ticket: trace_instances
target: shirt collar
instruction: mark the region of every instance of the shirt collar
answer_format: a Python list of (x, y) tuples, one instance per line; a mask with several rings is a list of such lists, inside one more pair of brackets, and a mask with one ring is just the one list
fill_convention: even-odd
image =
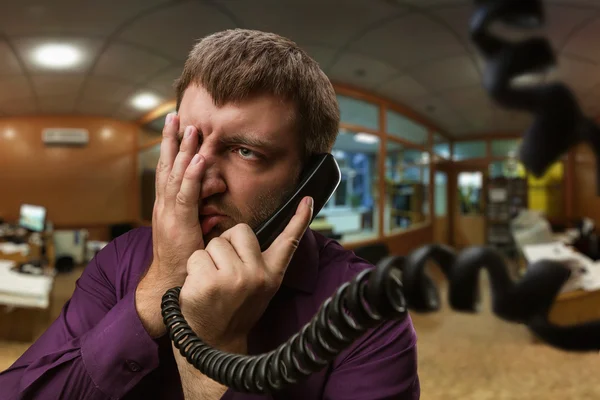
[(310, 293), (315, 290), (318, 277), (319, 267), (319, 255), (320, 249), (314, 234), (309, 227), (303, 235), (286, 271), (282, 284), (287, 287)]

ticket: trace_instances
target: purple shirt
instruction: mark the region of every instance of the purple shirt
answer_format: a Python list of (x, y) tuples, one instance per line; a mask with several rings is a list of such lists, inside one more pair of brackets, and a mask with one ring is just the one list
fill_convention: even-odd
[[(72, 297), (65, 305), (59, 317), (43, 335), (7, 370), (0, 374), (0, 390), (3, 399), (31, 398), (40, 399), (183, 399), (181, 384), (170, 341), (166, 335), (158, 339), (151, 338), (144, 329), (135, 309), (134, 295), (137, 284), (152, 259), (152, 234), (150, 228), (139, 228), (121, 236), (105, 247), (89, 264), (78, 281)], [(347, 400), (381, 399), (412, 400), (420, 398), (420, 387), (417, 372), (416, 336), (411, 320), (388, 322), (368, 332), (337, 357), (329, 367), (275, 396), (246, 395), (229, 390), (222, 398), (229, 400), (274, 399), (304, 400), (308, 399)], [(340, 286), (362, 270), (372, 266), (335, 242), (309, 229), (305, 234), (288, 268), (282, 286), (249, 336), (249, 354), (271, 351), (298, 331), (316, 314), (320, 305)]]

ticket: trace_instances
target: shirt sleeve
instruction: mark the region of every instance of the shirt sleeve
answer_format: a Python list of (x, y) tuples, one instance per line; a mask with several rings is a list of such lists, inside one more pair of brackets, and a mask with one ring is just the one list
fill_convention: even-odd
[(420, 396), (420, 386), (417, 369), (416, 335), (409, 316), (402, 321), (395, 321), (387, 322), (367, 333), (347, 350), (340, 355), (334, 364), (324, 391), (323, 400), (357, 400), (361, 399), (382, 400), (418, 400)]
[(120, 399), (146, 375), (158, 366), (158, 344), (147, 334), (135, 309), (135, 290), (118, 299), (115, 288), (116, 271), (119, 264), (119, 247), (124, 246), (126, 234), (107, 245), (88, 265), (77, 283), (73, 295), (63, 308), (60, 315), (46, 331), (10, 368), (0, 374), (0, 386), (6, 399), (72, 399), (76, 398), (95, 399)]

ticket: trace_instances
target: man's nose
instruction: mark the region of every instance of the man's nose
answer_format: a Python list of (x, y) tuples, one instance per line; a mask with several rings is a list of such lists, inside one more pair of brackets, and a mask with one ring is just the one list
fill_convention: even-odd
[(200, 155), (203, 156), (206, 164), (206, 169), (202, 181), (201, 198), (203, 199), (213, 195), (225, 192), (226, 188), (226, 184), (223, 178), (221, 168), (219, 157), (209, 146), (202, 146), (199, 152)]

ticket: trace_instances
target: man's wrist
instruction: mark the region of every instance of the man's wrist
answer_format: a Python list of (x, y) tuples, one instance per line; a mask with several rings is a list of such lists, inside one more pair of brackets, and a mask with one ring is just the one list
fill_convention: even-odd
[(135, 300), (136, 310), (144, 327), (150, 336), (154, 338), (158, 338), (166, 333), (166, 328), (163, 322), (161, 311), (161, 306), (162, 298), (167, 290), (177, 285), (168, 281), (156, 278), (151, 269), (148, 272), (142, 279), (136, 289)]

